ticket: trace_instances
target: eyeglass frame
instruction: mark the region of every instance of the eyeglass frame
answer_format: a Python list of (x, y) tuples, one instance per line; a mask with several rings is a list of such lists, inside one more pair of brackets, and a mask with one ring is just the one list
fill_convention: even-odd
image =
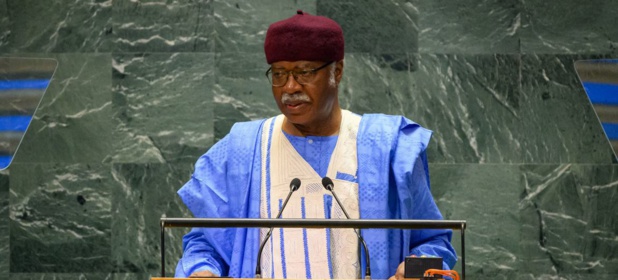
[[(294, 72), (299, 70), (292, 70), (284, 71), (286, 74), (285, 82), (283, 84), (279, 85), (274, 85), (268, 73), (272, 73), (272, 67), (270, 67), (265, 73), (266, 76), (272, 86), (277, 87), (284, 87), (287, 82), (289, 79), (291, 73), (294, 78), (295, 82), (302, 85), (311, 84), (307, 82), (303, 83), (299, 82), (297, 76)], [(318, 71), (325, 68), (335, 62), (336, 61), (330, 61), (332, 62), (328, 62), (323, 65), (313, 69), (305, 70), (301, 70), (314, 74)]]

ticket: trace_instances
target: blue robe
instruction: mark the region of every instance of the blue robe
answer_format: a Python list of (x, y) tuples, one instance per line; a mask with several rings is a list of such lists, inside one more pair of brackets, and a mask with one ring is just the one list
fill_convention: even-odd
[[(430, 131), (403, 117), (376, 114), (362, 116), (357, 138), (359, 201), (360, 219), (443, 219), (429, 190), (429, 176), (425, 151), (431, 135)], [(240, 218), (260, 218), (261, 138), (263, 120), (235, 124), (230, 133), (216, 144), (197, 161), (193, 177), (177, 192), (195, 217)], [(218, 275), (247, 278), (254, 277), (259, 241), (259, 228), (202, 229), (195, 228), (183, 238), (183, 256), (176, 267), (176, 277), (185, 277), (196, 271), (209, 270)], [(372, 277), (385, 279), (393, 275), (398, 265), (409, 255), (429, 255), (443, 257), (445, 269), (453, 267), (456, 261), (456, 255), (450, 243), (452, 231), (448, 230), (422, 230), (366, 229), (361, 231), (371, 253)], [(361, 271), (364, 271), (364, 253), (361, 249)]]

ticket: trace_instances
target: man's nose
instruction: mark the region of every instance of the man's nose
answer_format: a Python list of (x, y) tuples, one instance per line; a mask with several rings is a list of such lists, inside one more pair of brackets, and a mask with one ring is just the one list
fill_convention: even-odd
[(296, 79), (292, 73), (289, 73), (285, 84), (284, 87), (287, 93), (288, 92), (293, 93), (300, 90), (302, 86), (302, 85), (297, 82)]

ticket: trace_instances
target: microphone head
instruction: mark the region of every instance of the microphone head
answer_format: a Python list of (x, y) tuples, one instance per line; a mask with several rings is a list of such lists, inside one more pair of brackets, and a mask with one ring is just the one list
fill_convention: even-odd
[(334, 184), (332, 180), (328, 177), (324, 177), (322, 180), (322, 184), (326, 190), (332, 191), (334, 187)]
[(296, 178), (295, 178), (291, 181), (290, 186), (290, 188), (292, 192), (293, 192), (299, 189), (301, 185), (301, 183), (300, 179)]

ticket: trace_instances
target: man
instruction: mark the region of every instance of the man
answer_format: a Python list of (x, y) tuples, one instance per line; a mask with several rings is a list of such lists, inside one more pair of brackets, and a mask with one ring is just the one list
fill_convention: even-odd
[[(344, 41), (341, 27), (331, 19), (298, 11), (296, 16), (270, 25), (265, 40), (265, 53), (270, 68), (267, 72), (274, 97), (282, 115), (264, 120), (235, 124), (230, 133), (198, 160), (191, 180), (179, 190), (179, 195), (196, 217), (252, 218), (274, 218), (289, 190), (290, 181), (294, 178), (302, 180), (302, 186), (292, 197), (283, 212), (283, 218), (345, 218), (340, 208), (320, 183), (325, 175), (333, 179), (337, 194), (352, 218), (375, 219), (442, 219), (429, 190), (429, 179), (425, 151), (431, 132), (400, 116), (372, 115), (360, 116), (339, 108), (338, 87), (343, 74)], [(274, 231), (264, 251), (261, 266), (265, 278), (359, 278), (364, 268), (364, 253), (359, 250), (358, 240), (351, 229), (279, 229)], [(184, 254), (177, 267), (176, 276), (225, 276), (250, 278), (254, 276), (259, 244), (268, 229), (203, 229), (195, 228), (183, 240)], [(403, 259), (410, 255), (430, 255), (444, 257), (444, 268), (451, 268), (457, 259), (450, 243), (451, 232), (443, 230), (390, 230), (376, 229), (361, 231), (369, 247), (373, 278), (403, 278)]]

